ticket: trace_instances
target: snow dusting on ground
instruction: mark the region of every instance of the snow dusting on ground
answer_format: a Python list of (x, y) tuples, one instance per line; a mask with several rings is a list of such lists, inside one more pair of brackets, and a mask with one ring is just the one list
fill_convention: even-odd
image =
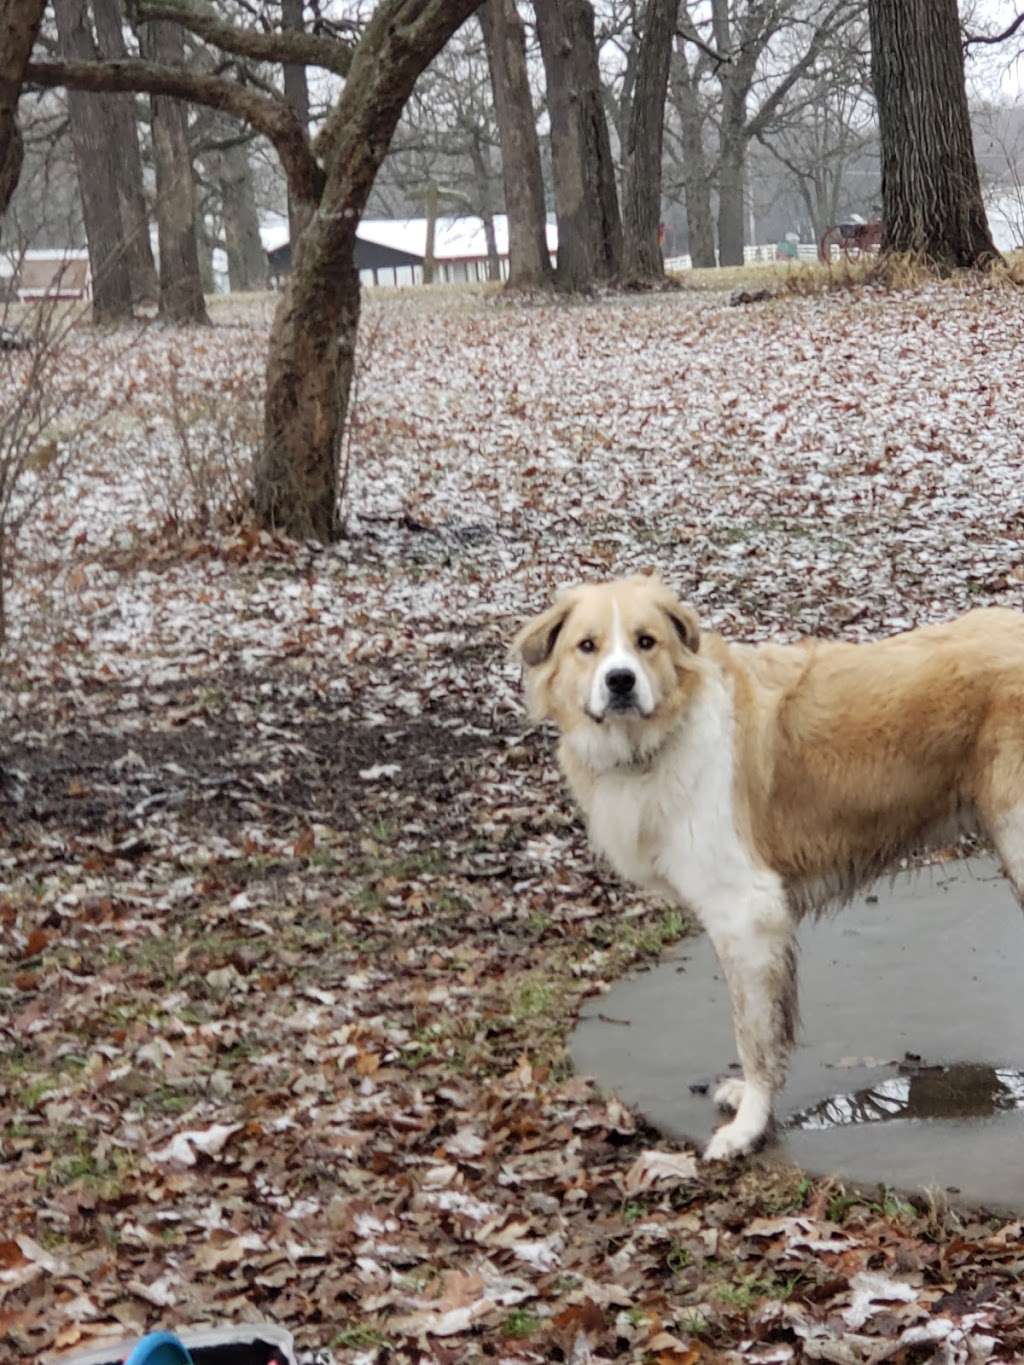
[(292, 544), (231, 521), (257, 441), (269, 302), (230, 303), (210, 331), (75, 332), (61, 364), (67, 399), (35, 477), (52, 487), (17, 544), (0, 709), (0, 1151), (0, 1357), (25, 1361), (160, 1324), (272, 1317), (339, 1360), (1012, 1360), (1023, 1350), (1020, 1225), (850, 1196), (830, 1183), (701, 1168), (565, 1067), (563, 1038), (583, 998), (687, 929), (679, 913), (639, 899), (595, 866), (552, 767), (551, 736), (527, 727), (506, 645), (518, 624), (567, 582), (657, 567), (714, 627), (736, 638), (871, 637), (984, 604), (1024, 606), (1024, 315), (1012, 288), (940, 284), (900, 295), (861, 289), (736, 308), (707, 293), (516, 304), (466, 291), (377, 294), (365, 306), (343, 540), (331, 548)]

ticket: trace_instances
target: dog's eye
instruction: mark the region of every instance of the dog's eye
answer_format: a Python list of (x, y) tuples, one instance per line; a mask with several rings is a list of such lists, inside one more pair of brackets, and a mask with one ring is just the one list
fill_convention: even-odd
[(637, 644), (640, 650), (648, 651), (654, 648), (657, 642), (655, 638), (648, 634), (644, 633), (638, 636)]
[(592, 653), (595, 651), (596, 647), (595, 641), (590, 637), (586, 637), (580, 641), (578, 647), (581, 652), (586, 653)]

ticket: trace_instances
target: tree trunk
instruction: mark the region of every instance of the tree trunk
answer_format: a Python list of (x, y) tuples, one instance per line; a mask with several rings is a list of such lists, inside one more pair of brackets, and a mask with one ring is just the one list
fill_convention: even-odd
[(664, 281), (664, 263), (660, 242), (663, 135), (666, 99), (678, 0), (648, 0), (638, 57), (624, 152), (623, 226), (623, 278), (632, 287)]
[[(178, 99), (154, 94), (151, 98), (153, 153), (156, 171), (158, 243), (159, 247), (159, 316), (168, 321), (208, 324), (202, 285), (196, 233), (195, 185), (186, 125), (186, 108)], [(181, 26), (165, 21), (147, 23), (144, 30), (145, 54), (153, 60), (173, 67), (183, 65), (184, 39)]]
[(425, 212), (425, 237), (424, 258), (422, 272), (422, 284), (433, 285), (436, 277), (436, 228), (439, 205), (438, 185), (432, 180), (427, 183), (424, 202)]
[(1001, 258), (991, 238), (982, 198), (968, 112), (957, 0), (868, 0), (872, 58), (872, 80), (878, 105), (882, 163), (883, 251), (908, 254), (941, 269), (961, 267), (986, 268)]
[[(303, 63), (284, 63), (283, 76), (285, 96), (304, 130), (308, 130), (310, 114), (307, 68)], [(312, 210), (307, 200), (297, 198), (289, 189), (288, 198), (289, 235), (293, 253), (300, 237), (308, 224)], [(304, 31), (303, 0), (281, 0), (281, 12), (282, 30), (298, 32)]]
[(551, 130), (551, 147), (559, 235), (557, 281), (568, 290), (584, 290), (619, 277), (622, 261), (622, 232), (607, 123), (603, 106), (596, 48), (593, 10), (588, 0), (537, 0), (535, 11), (546, 79)]
[(747, 140), (744, 131), (746, 119), (745, 99), (738, 97), (726, 82), (723, 87), (719, 181), (718, 236), (719, 264), (723, 266), (740, 266), (744, 264), (744, 189)]
[(671, 86), (673, 102), (678, 116), (683, 158), (683, 178), (689, 247), (692, 265), (696, 268), (714, 268), (717, 264), (711, 201), (711, 180), (704, 143), (704, 121), (694, 75), (687, 66), (683, 52), (678, 52)]
[[(143, 170), (139, 147), (135, 100), (131, 94), (112, 94), (105, 97), (114, 141), (114, 168), (122, 227), (124, 231), (124, 256), (130, 276), (132, 295), (135, 302), (156, 302), (158, 295), (157, 273), (149, 233), (149, 215), (144, 193)], [(123, 34), (123, 16), (120, 0), (92, 0), (99, 50), (105, 58), (120, 59), (128, 56)]]
[(320, 137), (326, 160), (326, 181), (319, 207), (293, 251), (293, 267), (276, 310), (268, 358), (264, 440), (256, 471), (254, 501), (260, 524), (300, 539), (335, 540), (339, 534), (338, 481), (340, 454), (353, 371), (360, 302), (359, 282), (354, 263), (356, 231), (376, 176), (418, 75), (475, 8), (480, 0), (417, 0), (416, 5), (379, 4), (361, 36), (342, 94)]
[(514, 0), (488, 0), (478, 12), (485, 39), (501, 145), (502, 167), (509, 242), (509, 289), (547, 289), (554, 281), (546, 237), (546, 212), (540, 154), (526, 59), (525, 33)]
[(269, 264), (261, 242), (248, 144), (239, 144), (225, 149), (217, 156), (217, 175), (221, 189), (225, 243), (228, 260), (229, 286), (232, 292), (266, 289)]
[[(117, 149), (112, 94), (91, 95), (69, 90), (67, 95), (73, 147), (91, 268), (93, 317), (98, 324), (133, 317), (133, 299), (127, 253), (127, 234), (122, 220), (116, 163)], [(98, 55), (85, 0), (53, 0), (61, 54), (66, 58), (95, 61)]]
[(25, 72), (43, 15), (45, 0), (0, 0), (0, 221), (4, 214), (17, 186), (23, 158), (23, 143), (16, 116), (18, 101), (24, 79)]
[(474, 191), (473, 205), (478, 208), (483, 227), (487, 257), (487, 280), (498, 283), (501, 279), (501, 271), (493, 209), (494, 196), (492, 187), (495, 179), (494, 171), (490, 161), (489, 148), (483, 143), (480, 130), (476, 128), (470, 135), (467, 151), (473, 170)]
[(493, 283), (501, 280), (501, 270), (494, 218), (493, 214), (488, 210), (482, 216), (487, 254), (487, 279)]

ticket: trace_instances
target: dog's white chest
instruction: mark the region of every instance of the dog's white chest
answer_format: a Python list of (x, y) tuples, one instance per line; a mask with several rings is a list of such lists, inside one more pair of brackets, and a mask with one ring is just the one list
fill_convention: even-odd
[(621, 876), (639, 885), (651, 888), (664, 886), (664, 879), (660, 869), (667, 834), (665, 810), (642, 778), (615, 775), (598, 780), (588, 814), (590, 838), (595, 849), (607, 859)]

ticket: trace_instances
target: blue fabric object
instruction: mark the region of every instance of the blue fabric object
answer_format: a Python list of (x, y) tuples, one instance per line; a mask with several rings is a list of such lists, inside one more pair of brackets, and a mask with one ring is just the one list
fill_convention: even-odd
[(177, 1336), (173, 1333), (161, 1331), (147, 1335), (138, 1342), (123, 1365), (193, 1365), (192, 1359), (188, 1351)]

